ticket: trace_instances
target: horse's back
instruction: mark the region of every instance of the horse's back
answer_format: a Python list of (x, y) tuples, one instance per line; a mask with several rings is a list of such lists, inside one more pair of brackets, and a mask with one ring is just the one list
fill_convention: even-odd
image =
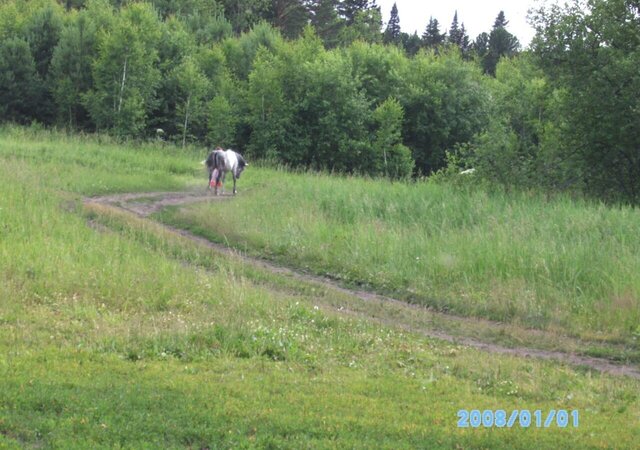
[(233, 150), (230, 149), (226, 150), (215, 150), (211, 152), (207, 161), (207, 165), (212, 169), (214, 165), (218, 170), (226, 172), (231, 171), (235, 171), (239, 164), (239, 155)]
[(225, 154), (225, 160), (226, 170), (229, 171), (234, 170), (237, 168), (238, 164), (238, 158), (236, 152), (230, 149), (229, 149), (224, 152)]

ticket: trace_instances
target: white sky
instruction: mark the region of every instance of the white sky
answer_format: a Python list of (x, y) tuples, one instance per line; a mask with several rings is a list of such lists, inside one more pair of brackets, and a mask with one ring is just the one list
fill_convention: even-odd
[(508, 24), (506, 29), (518, 38), (523, 49), (529, 44), (535, 32), (526, 20), (528, 8), (538, 8), (543, 2), (539, 0), (450, 0), (446, 1), (424, 0), (377, 0), (377, 4), (381, 9), (385, 29), (394, 1), (397, 5), (401, 29), (411, 35), (416, 30), (421, 37), (431, 16), (438, 20), (442, 32), (450, 27), (455, 11), (458, 10), (458, 22), (464, 24), (471, 41), (482, 32), (490, 32), (496, 17), (500, 11), (504, 11)]

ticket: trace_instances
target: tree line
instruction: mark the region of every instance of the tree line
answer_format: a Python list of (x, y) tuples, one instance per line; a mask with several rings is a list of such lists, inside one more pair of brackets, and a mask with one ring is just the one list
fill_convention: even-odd
[(366, 0), (240, 0), (159, 0), (151, 2), (92, 0), (10, 0), (0, 5), (0, 120), (21, 123), (36, 122), (78, 130), (107, 132), (125, 138), (153, 137), (159, 128), (165, 137), (183, 145), (193, 142), (237, 148), (252, 157), (290, 165), (400, 179), (475, 166), (477, 175), (507, 186), (584, 192), (608, 199), (637, 203), (640, 198), (639, 95), (640, 23), (637, 2), (629, 0), (590, 0), (588, 8), (580, 3), (542, 8), (531, 15), (537, 32), (530, 49), (522, 52), (501, 11), (490, 30), (471, 41), (456, 12), (447, 33), (441, 32), (437, 20), (430, 18), (421, 37), (401, 33), (396, 5), (384, 30), (378, 6)]

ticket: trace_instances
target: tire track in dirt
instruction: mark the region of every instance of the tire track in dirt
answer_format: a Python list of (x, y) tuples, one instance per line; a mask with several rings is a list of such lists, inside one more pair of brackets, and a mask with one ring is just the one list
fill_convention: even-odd
[[(463, 335), (457, 335), (436, 329), (438, 320), (456, 321), (462, 324), (481, 323), (489, 327), (499, 327), (506, 328), (504, 324), (483, 319), (465, 318), (432, 311), (425, 307), (366, 291), (346, 288), (330, 278), (302, 273), (265, 260), (245, 255), (230, 247), (213, 242), (184, 230), (164, 224), (159, 224), (166, 230), (220, 253), (231, 256), (255, 267), (334, 291), (370, 304), (376, 304), (376, 308), (361, 311), (335, 304), (325, 305), (342, 314), (373, 320), (379, 323), (455, 344), (469, 347), (490, 353), (550, 360), (575, 366), (580, 366), (613, 375), (624, 376), (640, 379), (640, 366), (616, 363), (605, 358), (591, 357), (573, 353), (519, 346), (505, 346)], [(85, 205), (97, 204), (121, 210), (148, 220), (150, 215), (168, 206), (176, 206), (205, 201), (227, 201), (233, 197), (229, 195), (214, 196), (211, 192), (170, 192), (128, 193), (86, 198), (83, 201)], [(526, 330), (527, 334), (544, 335), (545, 331), (535, 330)], [(416, 321), (416, 314), (424, 316)], [(579, 341), (575, 347), (579, 348)]]

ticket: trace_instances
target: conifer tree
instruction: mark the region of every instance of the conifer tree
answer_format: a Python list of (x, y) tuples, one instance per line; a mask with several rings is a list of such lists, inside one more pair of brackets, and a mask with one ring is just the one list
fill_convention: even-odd
[(36, 69), (36, 65), (28, 44), (24, 39), (16, 38), (0, 40), (0, 120), (6, 120), (27, 123), (34, 118), (34, 113), (37, 109), (41, 93), (41, 84)]
[(51, 94), (52, 88), (51, 84), (52, 82), (49, 72), (54, 49), (58, 43), (63, 24), (61, 8), (49, 5), (33, 13), (27, 20), (24, 32), (26, 39), (29, 44), (33, 57), (38, 76), (42, 83), (41, 96), (38, 109), (33, 113), (35, 119), (45, 123), (51, 123), (55, 115), (55, 104)]
[(253, 26), (263, 20), (270, 6), (270, 0), (220, 0), (224, 7), (224, 15), (231, 23), (235, 32), (238, 33), (249, 30)]
[(471, 45), (472, 49), (479, 58), (482, 59), (487, 55), (489, 47), (489, 33), (483, 32), (479, 34)]
[(302, 33), (302, 31), (309, 20), (309, 11), (302, 0), (272, 0), (270, 9), (267, 18), (275, 27), (279, 28), (283, 36), (291, 39), (296, 38)]
[(462, 32), (458, 24), (458, 15), (456, 10), (454, 16), (448, 35), (447, 42), (456, 46), (460, 47), (462, 42), (463, 37)]
[(384, 34), (384, 43), (400, 43), (400, 35), (401, 31), (400, 26), (400, 21), (398, 11), (395, 1), (391, 9), (390, 18), (387, 27)]
[(58, 110), (58, 121), (70, 127), (82, 126), (88, 122), (88, 114), (81, 102), (81, 96), (90, 90), (93, 84), (91, 67), (92, 61), (91, 57), (96, 48), (97, 25), (84, 10), (72, 21), (67, 25), (61, 34), (60, 40), (53, 53), (51, 64), (51, 72), (52, 79), (51, 88)]
[(422, 40), (418, 34), (415, 32), (410, 35), (407, 33), (401, 33), (400, 38), (404, 49), (407, 55), (411, 57), (416, 55), (422, 46)]
[(508, 25), (508, 21), (507, 21), (505, 16), (504, 11), (500, 11), (494, 23), (493, 28), (493, 29), (500, 28), (504, 28)]
[(344, 24), (338, 16), (337, 9), (337, 0), (313, 0), (308, 3), (311, 19), (311, 24), (315, 29), (317, 34), (323, 41), (326, 47), (335, 47), (338, 42), (338, 37)]
[(358, 40), (373, 43), (378, 43), (382, 42), (383, 35), (382, 30), (382, 18), (380, 9), (372, 2), (368, 8), (357, 11), (353, 22), (349, 25), (347, 25), (341, 29), (339, 40), (340, 45), (347, 46)]
[(454, 16), (448, 36), (447, 41), (450, 44), (455, 46), (459, 48), (461, 53), (463, 56), (467, 54), (470, 46), (469, 37), (466, 32), (465, 26), (463, 22), (459, 26), (457, 10), (454, 15)]
[(482, 61), (482, 64), (485, 72), (494, 76), (497, 64), (501, 57), (514, 55), (518, 51), (519, 43), (516, 37), (507, 31), (505, 27), (508, 23), (502, 10), (496, 18), (488, 40), (488, 50)]
[(340, 14), (346, 21), (347, 25), (352, 25), (355, 21), (356, 17), (358, 13), (363, 12), (370, 8), (369, 0), (342, 0), (338, 6), (338, 10)]
[(464, 56), (468, 54), (471, 45), (469, 36), (466, 31), (464, 24), (463, 22), (460, 29), (462, 38), (461, 36), (460, 48), (463, 55)]
[(444, 43), (446, 35), (444, 33), (440, 33), (438, 20), (431, 17), (422, 37), (423, 43), (425, 47), (430, 48), (436, 48)]

